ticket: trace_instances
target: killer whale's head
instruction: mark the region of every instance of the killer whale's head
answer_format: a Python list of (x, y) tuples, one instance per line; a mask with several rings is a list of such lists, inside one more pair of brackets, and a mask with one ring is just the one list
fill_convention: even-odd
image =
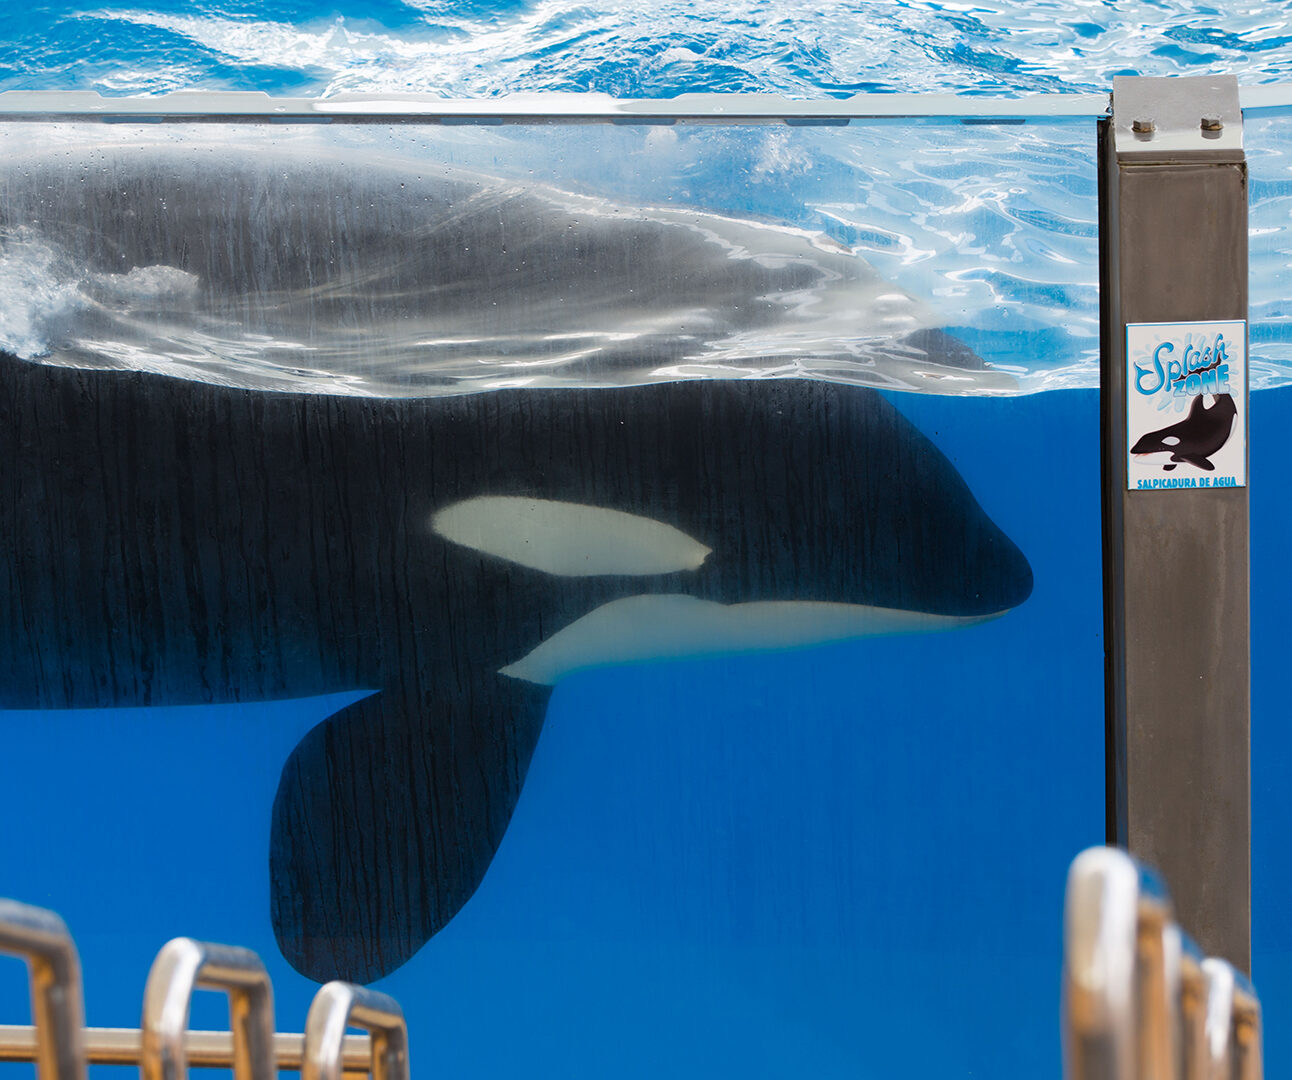
[(558, 608), (499, 670), (512, 677), (552, 685), (574, 669), (624, 662), (800, 646), (855, 637), (949, 629), (997, 616), (1027, 599), (1033, 579), (1025, 556), (985, 513), (948, 459), (886, 400), (873, 391), (812, 381), (750, 382), (713, 381), (601, 393), (576, 405), (557, 394), (516, 405), (531, 426), (537, 410), (548, 409), (542, 455), (509, 454), (508, 427), (494, 433), (491, 473), (478, 490), (435, 509), (429, 525), (448, 545), (473, 552), (517, 582), (530, 581)]

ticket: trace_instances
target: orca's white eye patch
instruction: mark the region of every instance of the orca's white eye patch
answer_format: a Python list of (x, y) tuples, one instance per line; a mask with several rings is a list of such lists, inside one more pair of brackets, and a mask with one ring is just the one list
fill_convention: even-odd
[(590, 505), (517, 496), (478, 496), (450, 505), (432, 517), (432, 529), (447, 540), (540, 571), (565, 576), (620, 575), (650, 575), (697, 569), (712, 550), (674, 527), (654, 519)]
[(1167, 446), (1174, 446), (1179, 444), (1180, 440), (1178, 436), (1167, 436), (1162, 439), (1162, 443)]

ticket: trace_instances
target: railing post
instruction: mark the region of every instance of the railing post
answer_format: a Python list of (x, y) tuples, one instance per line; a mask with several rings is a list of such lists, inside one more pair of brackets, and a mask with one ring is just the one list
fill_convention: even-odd
[(277, 1073), (274, 1045), (273, 995), (269, 977), (256, 954), (247, 949), (178, 938), (167, 943), (156, 956), (146, 981), (143, 1007), (140, 1070), (142, 1080), (187, 1080), (187, 1034), (191, 998), (196, 988), (224, 990), (229, 996), (230, 1024), (233, 1036), (233, 1080), (275, 1080)]
[(368, 1070), (373, 1080), (409, 1080), (408, 1045), (406, 1024), (401, 1008), (395, 1000), (382, 993), (349, 983), (334, 981), (326, 984), (316, 993), (307, 1018), (301, 1080), (343, 1080), (345, 1034), (347, 1027), (361, 1027), (371, 1032), (371, 1057)]
[(1061, 1025), (1064, 1056), (1063, 1080), (1263, 1080), (1262, 1006), (1251, 983), (1222, 958), (1206, 958), (1172, 918), (1172, 902), (1160, 877), (1116, 848), (1100, 847), (1081, 852), (1070, 867), (1065, 898)]
[(1157, 868), (1172, 882), (1178, 919), (1196, 935), (1205, 951), (1248, 971), (1250, 940), (1249, 698), (1247, 427), (1247, 179), (1237, 85), (1232, 76), (1176, 78), (1115, 78), (1112, 116), (1100, 126), (1100, 207), (1103, 358), (1101, 376), (1109, 839)]
[(84, 1032), (84, 1010), (80, 964), (76, 947), (61, 918), (52, 912), (0, 898), (0, 953), (10, 953), (23, 957), (28, 963), (38, 1080), (86, 1080), (86, 1063)]

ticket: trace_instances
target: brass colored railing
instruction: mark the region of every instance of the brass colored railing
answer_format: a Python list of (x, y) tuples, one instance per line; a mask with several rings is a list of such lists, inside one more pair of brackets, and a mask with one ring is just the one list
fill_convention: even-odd
[[(233, 1068), (235, 1080), (275, 1080), (278, 1071), (299, 1071), (305, 1080), (353, 1080), (370, 1075), (373, 1080), (409, 1080), (406, 1025), (399, 1004), (385, 994), (342, 982), (327, 983), (316, 993), (302, 1034), (275, 1033), (272, 986), (262, 963), (251, 950), (178, 938), (164, 945), (153, 963), (145, 987), (140, 1029), (85, 1028), (79, 957), (63, 921), (52, 912), (0, 899), (0, 952), (22, 956), (28, 963), (32, 999), (33, 1025), (0, 1025), (0, 1061), (37, 1063), (38, 1080), (86, 1080), (87, 1064), (139, 1065), (143, 1080), (185, 1080), (189, 1066)], [(189, 1031), (189, 1004), (197, 988), (222, 990), (229, 995), (232, 1031)], [(369, 1035), (346, 1035), (350, 1026), (366, 1029)]]
[(1222, 959), (1205, 958), (1174, 921), (1170, 897), (1159, 879), (1121, 850), (1095, 847), (1080, 854), (1070, 869), (1065, 905), (1063, 994), (1064, 1080), (1263, 1080), (1261, 1003), (1247, 978)]
[[(178, 938), (163, 947), (148, 973), (140, 1030), (84, 1027), (79, 958), (69, 933), (55, 914), (0, 899), (0, 950), (25, 957), (30, 970), (34, 1026), (0, 1026), (0, 1061), (36, 1062), (39, 1080), (85, 1080), (87, 1064), (139, 1064), (143, 1080), (185, 1080), (188, 1067), (232, 1067), (236, 1080), (275, 1080), (279, 1070), (300, 1071), (302, 1080), (409, 1080), (407, 1034), (400, 1005), (386, 995), (344, 982), (327, 983), (313, 998), (303, 1034), (274, 1033), (272, 985), (258, 957), (248, 950)], [(1169, 895), (1157, 876), (1115, 848), (1092, 848), (1076, 858), (1069, 873), (1064, 916), (1063, 1031), (1065, 1080), (1263, 1080), (1260, 1000), (1246, 978), (1223, 959), (1205, 958), (1175, 922)], [(229, 993), (232, 1032), (188, 1031), (189, 1001), (198, 987)], [(367, 1029), (369, 1036), (345, 1035), (349, 1026)]]
[[(138, 1029), (89, 1027), (84, 1029), (83, 1038), (87, 1064), (92, 1065), (139, 1065), (142, 1051), (142, 1031)], [(233, 1034), (225, 1031), (189, 1030), (184, 1037), (187, 1064), (192, 1068), (231, 1068), (233, 1064)], [(37, 1028), (33, 1025), (0, 1025), (0, 1062), (37, 1062)], [(273, 1045), (278, 1071), (300, 1071), (303, 1062), (305, 1037), (299, 1033), (275, 1033)], [(347, 1035), (342, 1045), (343, 1065), (346, 1073), (369, 1075), (372, 1042), (367, 1035)]]

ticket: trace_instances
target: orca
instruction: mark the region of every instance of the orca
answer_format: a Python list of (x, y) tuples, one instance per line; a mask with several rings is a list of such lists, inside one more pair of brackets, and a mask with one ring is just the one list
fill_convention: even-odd
[(4, 143), (0, 160), (0, 347), (25, 358), (80, 367), (145, 370), (249, 388), (402, 397), (518, 386), (610, 386), (686, 377), (800, 374), (922, 392), (1016, 392), (1017, 383), (951, 335), (930, 305), (885, 279), (861, 255), (820, 233), (678, 205), (640, 206), (448, 166), (461, 150), (424, 143), (425, 128), (401, 154), (391, 153), (391, 137), (333, 127), (295, 133), (264, 125), (211, 126), (209, 139), (185, 125), (182, 133), (95, 124)]
[(820, 641), (961, 627), (999, 615), (1028, 598), (1033, 576), (1025, 556), (983, 510), (952, 463), (878, 391), (817, 380), (686, 380), (608, 389), (514, 389), (435, 397), (388, 398), (228, 387), (141, 371), (99, 370), (38, 363), (0, 352), (0, 709), (49, 709), (245, 702), (354, 690), (371, 692), (314, 728), (285, 761), (271, 815), (269, 912), (283, 956), (309, 979), (370, 982), (394, 971), (451, 920), (481, 882), (517, 803), (553, 685), (578, 668), (727, 652), (807, 647)]
[(1204, 395), (1194, 396), (1185, 419), (1177, 423), (1141, 436), (1132, 447), (1131, 454), (1142, 455), (1167, 452), (1171, 458), (1163, 466), (1163, 471), (1172, 471), (1181, 463), (1187, 463), (1205, 471), (1214, 471), (1215, 465), (1209, 458), (1225, 445), (1231, 435), (1237, 411), (1232, 397), (1227, 394), (1214, 395), (1213, 404), (1209, 407), (1204, 404)]

